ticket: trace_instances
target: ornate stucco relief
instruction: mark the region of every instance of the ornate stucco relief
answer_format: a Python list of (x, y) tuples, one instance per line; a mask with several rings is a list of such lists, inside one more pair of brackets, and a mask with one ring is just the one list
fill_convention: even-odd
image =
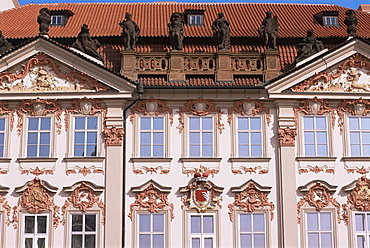
[(60, 66), (56, 64), (54, 60), (42, 53), (38, 53), (26, 62), (21, 70), (14, 72), (8, 71), (0, 73), (0, 92), (51, 92), (88, 92), (107, 91), (109, 88), (83, 73), (70, 69), (65, 68), (61, 69)]
[(338, 106), (337, 112), (339, 117), (338, 124), (340, 128), (341, 134), (343, 133), (344, 119), (344, 117), (346, 113), (351, 116), (365, 116), (369, 115), (370, 111), (370, 100), (366, 99), (358, 98), (360, 99), (350, 100), (343, 100)]
[(166, 102), (161, 100), (155, 99), (152, 96), (151, 98), (144, 100), (139, 101), (135, 106), (130, 109), (131, 113), (130, 116), (130, 120), (133, 124), (135, 112), (136, 113), (141, 113), (144, 115), (151, 115), (158, 116), (158, 115), (167, 113), (169, 114), (170, 124), (171, 126), (173, 123), (173, 113), (172, 109), (167, 107)]
[(118, 128), (114, 126), (113, 127), (107, 128), (104, 129), (104, 136), (106, 143), (107, 146), (121, 146), (122, 144), (124, 133), (124, 132), (123, 128)]
[(285, 128), (279, 128), (278, 132), (280, 144), (282, 146), (295, 146), (295, 138), (297, 134), (297, 133), (296, 129), (292, 129), (289, 127)]
[(370, 62), (366, 60), (363, 56), (357, 53), (340, 65), (335, 69), (330, 72), (323, 72), (317, 73), (313, 76), (307, 80), (291, 88), (292, 92), (340, 92), (363, 93), (370, 92)]
[(254, 116), (261, 113), (265, 113), (266, 115), (266, 119), (268, 124), (271, 123), (271, 117), (269, 109), (264, 107), (264, 103), (260, 101), (256, 100), (253, 100), (249, 98), (245, 100), (234, 101), (234, 105), (232, 108), (228, 109), (228, 123), (231, 124), (232, 120), (232, 114), (235, 113), (239, 113), (243, 116)]

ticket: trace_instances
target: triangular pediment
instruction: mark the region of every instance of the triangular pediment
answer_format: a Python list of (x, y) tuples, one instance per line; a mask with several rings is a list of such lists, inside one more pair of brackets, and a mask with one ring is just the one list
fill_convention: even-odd
[(265, 86), (271, 95), (280, 95), (285, 98), (289, 96), (294, 98), (299, 95), (326, 94), (324, 93), (336, 94), (339, 98), (349, 93), (358, 95), (370, 93), (370, 44), (358, 39), (352, 39), (342, 46), (326, 53), (319, 57), (314, 58), (290, 73)]
[(0, 93), (83, 93), (126, 93), (131, 95), (136, 86), (127, 79), (109, 70), (100, 64), (89, 60), (77, 53), (46, 38), (39, 37), (7, 53), (1, 57), (0, 64)]

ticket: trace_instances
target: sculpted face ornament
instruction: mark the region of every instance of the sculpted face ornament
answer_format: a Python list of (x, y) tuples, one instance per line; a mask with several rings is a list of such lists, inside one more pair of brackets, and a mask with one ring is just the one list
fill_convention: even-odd
[(195, 108), (197, 111), (204, 111), (205, 107), (203, 103), (199, 102), (200, 103), (196, 103)]
[(246, 115), (252, 115), (253, 113), (254, 108), (255, 110), (255, 103), (253, 102), (244, 102), (243, 105), (243, 107), (245, 111)]
[(146, 104), (146, 108), (148, 112), (152, 114), (153, 113), (157, 111), (158, 107), (158, 103), (156, 102), (147, 102)]
[(358, 104), (354, 104), (355, 111), (357, 115), (362, 115), (364, 112), (366, 108), (365, 104), (361, 103), (356, 103)]
[(45, 103), (44, 103), (37, 102), (33, 103), (33, 108), (36, 115), (41, 116), (44, 114), (45, 110)]
[(310, 101), (309, 103), (309, 107), (313, 115), (314, 113), (314, 115), (318, 114), (319, 111), (321, 107), (321, 102), (315, 101)]
[(88, 101), (81, 101), (80, 104), (81, 111), (83, 115), (88, 115), (91, 111), (92, 106), (92, 102)]

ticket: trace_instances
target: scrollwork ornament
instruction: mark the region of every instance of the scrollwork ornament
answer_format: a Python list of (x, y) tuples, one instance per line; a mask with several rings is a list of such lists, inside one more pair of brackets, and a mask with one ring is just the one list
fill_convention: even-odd
[(295, 144), (295, 138), (297, 134), (297, 133), (296, 129), (292, 129), (289, 127), (288, 127), (284, 129), (283, 128), (279, 128), (278, 132), (280, 144), (282, 146), (294, 146)]
[(346, 113), (350, 114), (348, 115), (357, 116), (365, 116), (369, 115), (370, 111), (370, 100), (359, 98), (360, 99), (350, 100), (343, 100), (338, 106), (337, 112), (339, 117), (338, 124), (341, 134), (343, 133), (344, 119), (345, 112)]
[(123, 128), (118, 128), (114, 126), (113, 127), (107, 128), (104, 129), (104, 135), (107, 147), (108, 146), (121, 146), (122, 144), (124, 133), (124, 132)]
[(14, 114), (15, 110), (8, 108), (8, 104), (7, 101), (0, 101), (0, 116), (7, 115), (9, 115), (9, 121), (10, 131), (12, 131), (14, 126)]
[(139, 101), (135, 106), (130, 109), (131, 113), (130, 116), (130, 120), (133, 124), (135, 112), (136, 113), (141, 113), (144, 115), (151, 115), (158, 116), (161, 114), (169, 113), (170, 125), (174, 124), (173, 123), (173, 113), (172, 109), (167, 107), (166, 102), (161, 100), (155, 99), (152, 96), (151, 98)]
[(232, 114), (235, 113), (239, 113), (243, 116), (254, 116), (261, 113), (265, 113), (266, 115), (267, 123), (270, 124), (271, 122), (271, 117), (269, 109), (264, 107), (264, 103), (261, 101), (256, 100), (248, 98), (249, 99), (244, 100), (234, 101), (234, 105), (232, 108), (228, 109), (228, 123), (231, 124), (232, 118)]

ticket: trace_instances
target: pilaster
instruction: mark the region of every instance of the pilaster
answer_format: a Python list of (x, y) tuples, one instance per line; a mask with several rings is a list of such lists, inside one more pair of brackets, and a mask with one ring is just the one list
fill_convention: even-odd
[(183, 81), (185, 80), (184, 65), (184, 54), (182, 51), (174, 50), (175, 51), (171, 51), (170, 54), (169, 59), (170, 69), (168, 73), (168, 80), (171, 81)]
[(121, 69), (120, 73), (125, 76), (132, 80), (137, 80), (136, 65), (136, 52), (134, 51), (121, 51)]
[(279, 74), (279, 51), (276, 49), (266, 49), (265, 52), (265, 81), (267, 81), (278, 76)]
[(218, 65), (216, 76), (216, 81), (232, 81), (233, 79), (233, 75), (231, 65), (231, 53), (228, 49), (227, 51), (218, 51), (217, 54), (217, 60), (216, 64)]

